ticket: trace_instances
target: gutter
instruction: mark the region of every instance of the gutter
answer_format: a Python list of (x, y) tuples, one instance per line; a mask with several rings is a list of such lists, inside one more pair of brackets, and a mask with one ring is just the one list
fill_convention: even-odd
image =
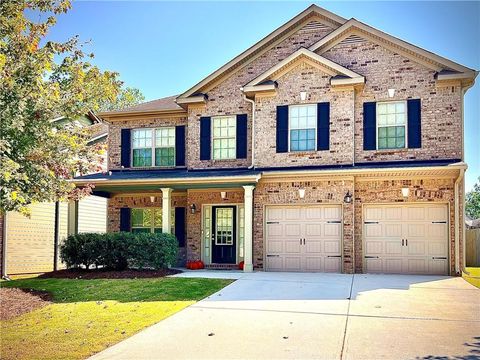
[[(252, 120), (251, 143), (252, 141), (251, 148), (251, 165), (247, 168), (249, 169), (253, 168), (255, 164), (255, 112), (256, 106), (255, 101), (250, 99), (244, 94), (243, 96), (244, 100), (252, 104)], [(242, 91), (244, 90), (243, 86), (240, 90)]]

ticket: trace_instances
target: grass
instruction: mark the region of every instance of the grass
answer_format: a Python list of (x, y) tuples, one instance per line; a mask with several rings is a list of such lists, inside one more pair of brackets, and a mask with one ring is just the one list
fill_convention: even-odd
[(466, 270), (469, 274), (463, 273), (462, 276), (466, 281), (479, 288), (480, 288), (480, 267), (467, 267)]
[(112, 345), (208, 296), (232, 282), (231, 280), (213, 279), (166, 278), (144, 279), (104, 279), (86, 280), (29, 278), (0, 283), (0, 287), (14, 287), (46, 291), (52, 295), (54, 303), (16, 318), (1, 322), (0, 327), (1, 332), (0, 359), (83, 359)]

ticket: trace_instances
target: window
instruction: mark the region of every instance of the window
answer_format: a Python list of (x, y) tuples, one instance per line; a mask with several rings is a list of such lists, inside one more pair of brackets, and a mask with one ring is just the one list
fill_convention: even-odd
[[(162, 233), (162, 208), (132, 208), (131, 211), (131, 231), (134, 233)], [(172, 228), (172, 233), (174, 233), (174, 225), (175, 221), (174, 214), (175, 211), (172, 211), (172, 216), (171, 220)]]
[(377, 149), (397, 149), (406, 147), (406, 105), (404, 101), (400, 102), (377, 103)]
[(316, 149), (316, 137), (317, 115), (317, 105), (313, 104), (314, 105), (309, 105), (289, 106), (289, 134), (290, 140), (289, 139), (290, 151), (310, 151)]
[(212, 118), (213, 138), (213, 159), (217, 160), (232, 159), (236, 159), (236, 117), (232, 116), (233, 117), (216, 117)]
[(160, 129), (156, 129), (155, 155), (155, 166), (175, 166), (175, 128), (162, 128)]
[(168, 167), (175, 166), (175, 130), (174, 126), (169, 128), (145, 129), (137, 129), (132, 131), (132, 147), (133, 167), (150, 167), (148, 166)]
[(133, 166), (135, 167), (152, 166), (152, 129), (140, 129), (138, 130), (132, 130), (133, 136), (132, 142), (133, 154)]

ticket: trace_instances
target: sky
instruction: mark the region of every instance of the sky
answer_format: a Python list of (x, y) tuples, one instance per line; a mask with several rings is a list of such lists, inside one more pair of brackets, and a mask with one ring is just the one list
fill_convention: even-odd
[[(60, 16), (49, 36), (53, 40), (65, 40), (73, 35), (79, 35), (81, 40), (88, 41), (85, 49), (95, 54), (94, 63), (102, 69), (119, 72), (126, 86), (139, 88), (148, 100), (182, 93), (281, 25), (309, 6), (313, 2), (275, 2), (271, 1), (255, 2), (217, 2), (111, 1), (73, 1), (72, 11)], [(480, 2), (389, 1), (379, 2), (320, 1), (316, 4), (347, 19), (353, 17), (385, 32), (471, 68), (480, 70)], [(466, 189), (470, 191), (480, 174), (480, 75), (476, 85), (468, 91), (465, 97), (465, 159), (469, 167), (466, 176)]]

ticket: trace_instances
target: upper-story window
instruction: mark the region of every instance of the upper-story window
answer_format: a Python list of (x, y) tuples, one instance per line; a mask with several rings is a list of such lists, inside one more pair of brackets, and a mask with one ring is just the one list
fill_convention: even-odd
[(406, 106), (405, 101), (400, 101), (394, 102), (377, 103), (377, 149), (397, 149), (406, 147), (406, 135), (407, 125)]
[(315, 150), (316, 146), (317, 108), (316, 103), (311, 105), (297, 105), (289, 107), (289, 145), (290, 151), (308, 151)]
[(155, 166), (159, 167), (164, 166), (175, 166), (175, 127), (170, 127), (168, 128), (146, 129), (136, 129), (132, 131), (132, 151), (133, 167), (144, 167)]
[(221, 117), (216, 117), (212, 118), (212, 129), (213, 135), (212, 139), (213, 149), (213, 159), (216, 160), (236, 159), (236, 120), (235, 116), (223, 116)]

